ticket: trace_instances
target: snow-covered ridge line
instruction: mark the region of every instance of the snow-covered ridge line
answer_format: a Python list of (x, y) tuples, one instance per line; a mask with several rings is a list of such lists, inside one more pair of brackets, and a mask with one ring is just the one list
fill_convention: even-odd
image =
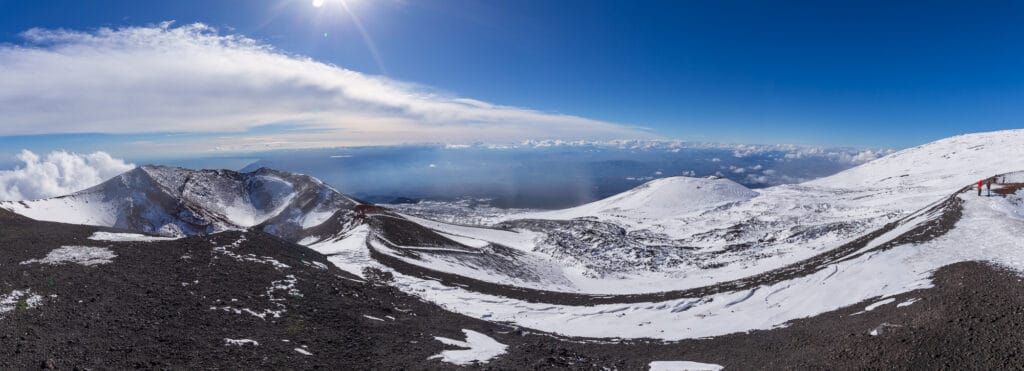
[(804, 183), (810, 185), (837, 188), (895, 188), (923, 194), (938, 192), (945, 193), (993, 175), (1019, 171), (1024, 161), (1024, 129), (1016, 129), (990, 132), (966, 134), (943, 139), (900, 151), (831, 176)]

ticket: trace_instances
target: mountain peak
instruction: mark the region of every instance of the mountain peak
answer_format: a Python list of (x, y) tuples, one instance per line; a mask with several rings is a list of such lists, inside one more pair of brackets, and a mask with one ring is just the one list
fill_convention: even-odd
[(524, 217), (547, 219), (568, 219), (592, 216), (627, 215), (642, 219), (649, 218), (663, 218), (680, 215), (707, 209), (733, 202), (743, 201), (756, 197), (758, 193), (726, 178), (714, 177), (697, 178), (693, 177), (676, 176), (652, 180), (625, 192), (597, 201), (568, 209), (530, 214)]
[(636, 210), (646, 210), (659, 213), (681, 213), (715, 206), (725, 203), (741, 201), (755, 197), (759, 194), (729, 179), (716, 177), (699, 178), (679, 176), (653, 180), (631, 190), (598, 202), (605, 209)]
[(178, 167), (155, 165), (144, 165), (98, 185), (68, 196), (22, 203), (7, 203), (4, 207), (35, 219), (70, 223), (114, 227), (155, 234), (205, 234), (234, 229), (257, 228), (287, 239), (299, 238), (302, 230), (321, 224), (340, 211), (350, 210), (359, 203), (312, 177), (265, 168), (246, 173), (229, 170), (196, 170)]

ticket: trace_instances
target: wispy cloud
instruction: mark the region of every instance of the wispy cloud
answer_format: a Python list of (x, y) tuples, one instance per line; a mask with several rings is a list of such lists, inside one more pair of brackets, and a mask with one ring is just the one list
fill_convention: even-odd
[(54, 151), (42, 157), (24, 149), (17, 157), (24, 164), (13, 170), (0, 171), (0, 200), (13, 200), (36, 199), (69, 194), (95, 185), (126, 171), (133, 169), (134, 165), (112, 157), (103, 151), (89, 154), (79, 154), (62, 151)]
[[(386, 144), (416, 142), (510, 141), (531, 138), (600, 139), (653, 137), (647, 130), (575, 116), (500, 105), (441, 93), (427, 87), (361, 73), (276, 50), (271, 46), (241, 35), (227, 35), (200, 23), (174, 27), (168, 22), (158, 26), (105, 29), (88, 32), (66, 30), (32, 29), (22, 33), (24, 45), (0, 45), (0, 106), (4, 107), (0, 135), (67, 133), (105, 133), (202, 132), (235, 133), (229, 138), (213, 138), (197, 144), (224, 149), (290, 148), (362, 144)], [(286, 124), (311, 129), (249, 136), (245, 131), (271, 124)]]

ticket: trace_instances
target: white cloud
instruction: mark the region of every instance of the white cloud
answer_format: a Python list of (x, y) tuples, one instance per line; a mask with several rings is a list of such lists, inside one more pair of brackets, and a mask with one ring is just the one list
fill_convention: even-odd
[(733, 157), (740, 158), (759, 156), (774, 153), (781, 153), (783, 159), (795, 160), (814, 157), (831, 159), (839, 162), (851, 164), (861, 164), (894, 153), (889, 149), (866, 149), (844, 148), (827, 148), (815, 146), (803, 146), (783, 144), (775, 145), (738, 144), (732, 145), (723, 144), (722, 147), (733, 147)]
[[(286, 54), (258, 41), (240, 35), (224, 35), (201, 23), (174, 27), (168, 22), (159, 26), (102, 29), (92, 32), (34, 29), (21, 33), (26, 45), (0, 45), (0, 104), (4, 109), (5, 124), (0, 126), (0, 135), (63, 133), (232, 132), (241, 133), (228, 138), (213, 138), (189, 144), (224, 150), (241, 150), (421, 142), (512, 141), (533, 138), (569, 138), (584, 139), (649, 138), (654, 136), (641, 129), (569, 115), (548, 113), (446, 95), (418, 85), (367, 75), (302, 57)], [(240, 134), (250, 129), (269, 124), (293, 124), (312, 129), (267, 135)]]
[(865, 163), (885, 156), (894, 152), (891, 150), (865, 150), (849, 157), (849, 159), (844, 159), (845, 161), (853, 163)]
[(93, 186), (136, 167), (101, 151), (90, 154), (79, 154), (62, 151), (51, 152), (44, 158), (24, 149), (17, 157), (25, 165), (12, 170), (0, 171), (0, 200), (20, 200), (44, 198), (69, 194)]
[(746, 179), (748, 183), (757, 184), (766, 184), (769, 182), (769, 178), (767, 176), (761, 175), (751, 174), (746, 175)]
[[(648, 139), (618, 139), (605, 141), (597, 140), (529, 140), (523, 141), (513, 147), (518, 148), (557, 147), (561, 146), (572, 147), (583, 147), (587, 146), (645, 151), (655, 150), (678, 153), (685, 149), (702, 150), (731, 150), (734, 158), (764, 157), (773, 158), (777, 161), (796, 160), (816, 158), (847, 164), (858, 165), (885, 156), (895, 151), (888, 149), (830, 148), (826, 147), (786, 144), (749, 144), (694, 142), (689, 142), (678, 140)], [(464, 147), (491, 148), (487, 143), (461, 144)], [(762, 166), (756, 165), (746, 170), (760, 170)], [(716, 157), (709, 160), (713, 162), (723, 162), (721, 158)]]

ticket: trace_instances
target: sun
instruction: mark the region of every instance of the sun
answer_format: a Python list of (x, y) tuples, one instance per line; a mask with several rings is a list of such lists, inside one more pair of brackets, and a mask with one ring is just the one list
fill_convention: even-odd
[(348, 8), (352, 3), (357, 1), (343, 0), (312, 0), (313, 7), (318, 8), (322, 8), (326, 5), (339, 5), (343, 7)]

